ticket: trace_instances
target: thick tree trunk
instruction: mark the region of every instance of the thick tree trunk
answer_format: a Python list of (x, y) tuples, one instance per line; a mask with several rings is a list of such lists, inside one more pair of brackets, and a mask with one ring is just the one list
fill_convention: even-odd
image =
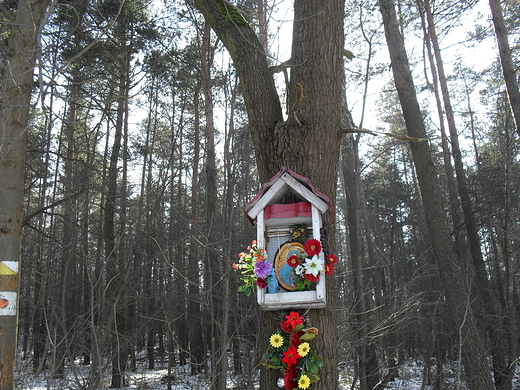
[(6, 40), (6, 62), (10, 66), (3, 75), (1, 92), (0, 111), (0, 254), (2, 273), (0, 277), (0, 298), (2, 302), (0, 316), (0, 389), (11, 390), (14, 386), (14, 372), (17, 337), (18, 313), (17, 306), (20, 282), (18, 272), (21, 268), (22, 211), (24, 191), (24, 172), (26, 135), (29, 118), (31, 94), (33, 87), (33, 72), (37, 55), (39, 54), (38, 39), (50, 0), (19, 0), (16, 15), (6, 14), (5, 18), (10, 24), (10, 33)]
[(475, 275), (472, 289), (476, 291), (482, 311), (481, 318), (489, 335), (491, 342), (491, 350), (495, 380), (500, 390), (511, 390), (513, 374), (508, 367), (507, 356), (505, 345), (507, 344), (502, 331), (503, 326), (496, 318), (504, 318), (498, 299), (493, 293), (486, 269), (486, 265), (482, 254), (480, 238), (478, 231), (476, 218), (469, 192), (458, 137), (455, 121), (455, 117), (452, 106), (440, 48), (438, 41), (431, 8), (429, 0), (424, 0), (425, 11), (428, 23), (428, 29), (437, 67), (444, 105), (444, 109), (450, 134), (456, 176), (463, 213), (469, 248)]
[[(320, 0), (314, 1), (298, 0), (294, 2), (294, 20), (291, 64), (291, 78), (288, 93), (290, 97), (289, 118), (284, 123), (280, 102), (261, 42), (247, 23), (226, 19), (226, 15), (220, 12), (214, 0), (196, 0), (196, 4), (229, 51), (240, 79), (249, 120), (250, 129), (255, 149), (260, 180), (265, 182), (285, 166), (309, 178), (319, 190), (334, 200), (339, 156), (343, 69), (343, 30), (344, 0)], [(325, 310), (311, 310), (309, 314), (314, 325), (320, 329), (320, 337), (316, 339), (316, 348), (325, 360), (316, 388), (331, 390), (337, 388), (336, 328), (334, 318), (332, 277), (328, 287), (328, 304)], [(275, 313), (264, 313), (260, 337), (264, 340), (273, 329)], [(260, 386), (264, 389), (276, 389), (277, 374), (262, 370)], [(333, 250), (333, 227), (330, 218), (326, 217), (324, 222), (329, 234), (329, 248)]]
[[(436, 260), (443, 284), (447, 302), (458, 330), (460, 338), (462, 357), (469, 385), (474, 390), (489, 390), (494, 388), (490, 373), (490, 368), (487, 362), (487, 352), (471, 309), (468, 288), (468, 283), (464, 281), (452, 243), (442, 201), (441, 193), (433, 162), (431, 151), (427, 142), (416, 142), (411, 144), (411, 148), (419, 182), (429, 234)], [(426, 138), (426, 134), (404, 45), (404, 41), (400, 33), (393, 1), (389, 0), (379, 0), (388, 45), (391, 58), (395, 84), (398, 92), (408, 133), (411, 137)]]

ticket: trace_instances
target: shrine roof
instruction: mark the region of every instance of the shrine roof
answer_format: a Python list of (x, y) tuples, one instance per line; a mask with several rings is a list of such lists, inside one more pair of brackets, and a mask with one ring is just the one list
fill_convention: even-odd
[(328, 196), (322, 193), (315, 188), (307, 177), (301, 176), (288, 168), (284, 167), (268, 181), (262, 185), (260, 189), (253, 199), (245, 205), (245, 213), (252, 223), (256, 218), (261, 210), (270, 205), (278, 202), (290, 191), (296, 195), (302, 200), (310, 203), (317, 208), (323, 213), (329, 209), (334, 220), (334, 213), (333, 206)]

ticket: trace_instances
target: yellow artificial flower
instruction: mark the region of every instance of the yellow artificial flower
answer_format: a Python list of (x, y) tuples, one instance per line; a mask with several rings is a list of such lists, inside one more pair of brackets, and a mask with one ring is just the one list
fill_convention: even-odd
[(298, 382), (298, 388), (303, 389), (308, 389), (311, 384), (310, 378), (306, 375), (305, 374), (301, 376)]
[(310, 351), (310, 347), (309, 343), (305, 342), (298, 346), (298, 353), (301, 357), (305, 357), (309, 352)]
[(275, 348), (279, 348), (283, 345), (284, 341), (283, 337), (278, 333), (274, 333), (276, 334), (272, 334), (269, 341), (270, 341), (270, 345), (274, 347)]

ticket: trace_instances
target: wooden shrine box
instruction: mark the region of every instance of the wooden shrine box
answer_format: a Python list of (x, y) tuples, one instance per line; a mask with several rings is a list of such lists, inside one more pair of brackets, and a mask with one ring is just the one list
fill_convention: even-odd
[[(291, 240), (291, 226), (298, 224), (306, 225), (308, 231), (312, 231), (308, 238), (320, 239), (320, 231), (322, 227), (322, 214), (332, 208), (329, 198), (315, 189), (308, 179), (284, 168), (266, 183), (262, 187), (253, 200), (246, 205), (245, 212), (251, 221), (256, 222), (258, 247), (267, 250), (267, 260), (274, 264), (275, 257), (281, 246)], [(263, 310), (275, 310), (293, 308), (323, 308), (326, 304), (326, 287), (325, 274), (322, 273), (315, 289), (307, 291), (289, 291), (280, 286), (274, 292), (261, 288), (257, 288), (257, 300)], [(297, 202), (281, 204), (279, 202), (289, 198)]]

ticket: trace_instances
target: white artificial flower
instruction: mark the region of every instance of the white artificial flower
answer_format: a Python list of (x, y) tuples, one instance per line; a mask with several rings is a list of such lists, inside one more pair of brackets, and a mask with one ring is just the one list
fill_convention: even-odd
[(302, 275), (304, 273), (305, 269), (302, 265), (299, 265), (294, 268), (294, 273), (295, 271), (296, 275)]
[(304, 265), (305, 271), (307, 274), (311, 274), (316, 277), (319, 273), (324, 271), (324, 263), (320, 256), (316, 255), (311, 258), (309, 258), (305, 259), (305, 263)]

